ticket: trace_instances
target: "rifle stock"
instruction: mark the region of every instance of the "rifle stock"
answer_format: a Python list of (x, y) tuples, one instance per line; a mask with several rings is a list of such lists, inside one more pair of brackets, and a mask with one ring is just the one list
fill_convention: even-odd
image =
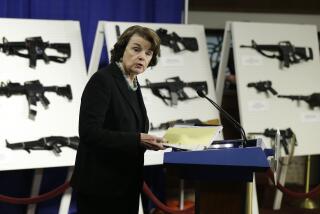
[(180, 37), (177, 33), (173, 32), (170, 34), (168, 34), (167, 30), (162, 28), (158, 28), (160, 29), (156, 30), (157, 35), (159, 36), (161, 40), (161, 44), (170, 48), (176, 53), (180, 52), (184, 50), (188, 50), (192, 52), (200, 50), (199, 49), (197, 39), (193, 37)]
[(48, 48), (51, 48), (56, 50), (57, 52), (62, 53), (68, 56), (69, 58), (71, 55), (71, 47), (69, 43), (50, 43), (52, 44), (47, 43)]

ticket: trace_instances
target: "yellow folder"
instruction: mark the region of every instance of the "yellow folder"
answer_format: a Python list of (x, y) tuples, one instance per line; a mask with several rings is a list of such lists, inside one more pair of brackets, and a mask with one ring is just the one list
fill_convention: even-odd
[(165, 146), (172, 147), (189, 150), (200, 150), (204, 149), (210, 145), (213, 140), (217, 140), (217, 138), (221, 136), (222, 126), (180, 126), (176, 127), (173, 127), (168, 129), (163, 138), (169, 142), (164, 144)]

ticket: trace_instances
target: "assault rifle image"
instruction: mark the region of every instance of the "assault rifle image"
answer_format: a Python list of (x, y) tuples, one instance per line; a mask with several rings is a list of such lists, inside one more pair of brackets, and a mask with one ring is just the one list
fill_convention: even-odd
[(70, 100), (72, 100), (72, 94), (71, 87), (69, 84), (63, 87), (55, 86), (43, 86), (40, 82), (39, 80), (32, 80), (34, 81), (30, 81), (24, 82), (24, 85), (19, 84), (21, 83), (9, 82), (6, 84), (2, 82), (1, 81), (0, 88), (0, 96), (3, 95), (9, 97), (13, 95), (25, 95), (28, 101), (29, 107), (29, 116), (32, 120), (36, 115), (36, 113), (37, 113), (35, 109), (39, 100), (43, 104), (45, 108), (46, 107), (50, 104), (49, 100), (47, 98), (44, 94), (46, 92), (55, 92), (57, 95), (66, 97)]
[(170, 121), (163, 123), (161, 123), (158, 127), (154, 127), (152, 123), (151, 123), (150, 127), (150, 131), (159, 130), (165, 130), (169, 128), (174, 126), (175, 125), (189, 125), (200, 126), (206, 124), (197, 119), (191, 119), (185, 120), (181, 119), (177, 119), (177, 120)]
[(293, 101), (295, 100), (300, 101), (300, 100), (304, 101), (308, 103), (310, 108), (313, 109), (315, 107), (320, 107), (320, 93), (312, 93), (312, 94), (308, 96), (296, 95), (278, 95), (278, 98), (287, 98), (292, 100)]
[[(34, 68), (36, 67), (36, 63), (38, 59), (42, 59), (47, 64), (52, 61), (59, 63), (65, 63), (67, 59), (71, 56), (71, 48), (69, 43), (55, 43), (43, 42), (42, 37), (32, 37), (26, 38), (24, 42), (10, 42), (3, 36), (3, 44), (0, 43), (0, 50), (4, 53), (8, 55), (15, 55), (29, 59), (29, 67)], [(48, 56), (45, 51), (47, 48), (56, 50), (58, 52), (63, 54), (63, 56)], [(25, 49), (28, 53), (24, 53)]]
[(258, 82), (252, 82), (247, 84), (247, 87), (253, 87), (259, 92), (264, 92), (268, 93), (269, 90), (273, 95), (277, 95), (277, 91), (272, 88), (272, 82), (270, 81), (260, 81)]
[[(288, 140), (289, 140), (294, 137), (295, 137), (295, 135), (291, 128), (286, 128), (288, 129), (280, 130), (280, 143), (283, 147), (286, 155), (287, 154), (288, 156), (289, 152), (288, 145)], [(274, 139), (276, 136), (277, 131), (278, 130), (270, 128), (272, 129), (265, 129), (264, 132), (260, 133), (259, 132), (255, 133), (250, 133), (248, 134), (255, 135), (262, 135), (266, 137)]]
[[(175, 53), (181, 52), (181, 51), (186, 50), (193, 51), (191, 52), (197, 51), (199, 50), (198, 45), (197, 39), (193, 37), (181, 37), (177, 34), (174, 32), (173, 32), (170, 34), (168, 34), (167, 30), (162, 28), (156, 30), (157, 35), (160, 37), (162, 45), (170, 47), (174, 52)], [(182, 48), (179, 47), (181, 46)]]
[[(275, 58), (281, 61), (281, 68), (282, 66), (289, 67), (291, 63), (292, 64), (300, 63), (301, 60), (307, 61), (313, 59), (313, 52), (311, 48), (309, 46), (308, 48), (302, 47), (296, 47), (292, 45), (290, 41), (280, 41), (277, 45), (273, 45), (265, 44), (261, 45), (257, 44), (254, 40), (251, 40), (252, 45), (242, 45), (239, 47), (244, 48), (252, 48), (254, 49), (264, 56), (270, 58)], [(274, 52), (278, 54), (273, 54)]]
[[(166, 105), (169, 105), (167, 101), (168, 100), (170, 100), (170, 106), (177, 105), (178, 100), (182, 101), (190, 99), (198, 98), (198, 96), (190, 97), (185, 93), (184, 88), (188, 87), (194, 89), (196, 92), (198, 89), (203, 90), (203, 91), (206, 95), (208, 92), (208, 90), (206, 81), (198, 82), (192, 82), (186, 83), (181, 80), (177, 75), (176, 77), (168, 78), (165, 82), (155, 83), (151, 83), (147, 78), (146, 80), (146, 84), (145, 86), (141, 86), (141, 88), (147, 88), (151, 89), (153, 94), (158, 97), (161, 98)], [(165, 90), (169, 93), (166, 95), (162, 93), (162, 90)]]
[(20, 149), (26, 150), (29, 154), (31, 150), (51, 150), (55, 153), (57, 154), (61, 153), (61, 151), (60, 147), (69, 147), (73, 149), (77, 150), (79, 143), (79, 137), (76, 136), (72, 137), (52, 136), (48, 137), (44, 137), (37, 140), (24, 142), (14, 143), (10, 144), (6, 139), (6, 147), (11, 149), (14, 150), (22, 150)]

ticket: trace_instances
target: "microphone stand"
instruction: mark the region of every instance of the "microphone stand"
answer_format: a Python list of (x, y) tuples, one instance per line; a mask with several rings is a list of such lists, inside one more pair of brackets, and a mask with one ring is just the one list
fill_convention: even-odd
[(228, 113), (212, 100), (204, 94), (202, 89), (200, 88), (196, 90), (197, 94), (201, 97), (206, 99), (227, 119), (236, 129), (240, 131), (241, 137), (242, 135), (243, 140), (241, 140), (241, 143), (242, 147), (246, 147), (248, 145), (248, 141), (246, 135), (246, 134), (242, 126)]

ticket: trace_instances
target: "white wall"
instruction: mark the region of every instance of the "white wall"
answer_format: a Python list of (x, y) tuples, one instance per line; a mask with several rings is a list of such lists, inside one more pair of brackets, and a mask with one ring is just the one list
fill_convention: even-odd
[(226, 21), (246, 21), (259, 22), (282, 23), (305, 24), (311, 24), (316, 25), (319, 30), (320, 28), (320, 15), (309, 15), (287, 14), (282, 14), (260, 13), (253, 13), (217, 12), (190, 11), (189, 10), (188, 17), (188, 24), (200, 24), (204, 25), (208, 29), (224, 29)]

